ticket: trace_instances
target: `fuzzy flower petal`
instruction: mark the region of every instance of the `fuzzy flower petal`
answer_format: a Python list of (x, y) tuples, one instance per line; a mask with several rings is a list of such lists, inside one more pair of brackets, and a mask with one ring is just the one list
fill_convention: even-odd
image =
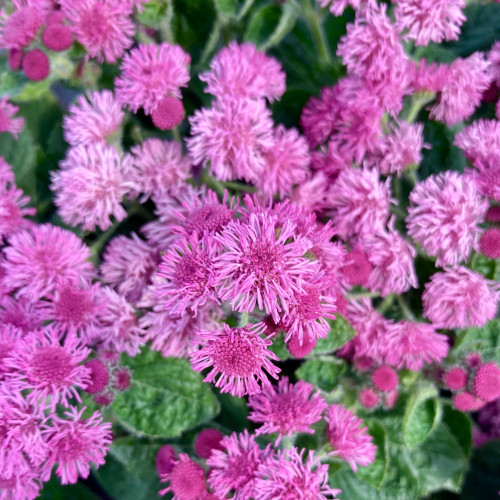
[(0, 100), (0, 133), (10, 133), (16, 138), (23, 129), (24, 125), (24, 118), (20, 117), (13, 117), (19, 111), (19, 107), (14, 105), (9, 102), (8, 96), (3, 96)]

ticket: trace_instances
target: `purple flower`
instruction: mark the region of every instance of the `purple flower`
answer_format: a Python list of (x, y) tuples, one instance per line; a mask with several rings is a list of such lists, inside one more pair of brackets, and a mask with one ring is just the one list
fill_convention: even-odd
[(0, 12), (0, 47), (4, 49), (21, 49), (29, 45), (36, 37), (38, 32), (44, 23), (43, 8), (33, 5), (26, 5), (19, 2), (14, 6), (18, 8), (8, 15), (3, 9)]
[(345, 9), (349, 6), (356, 10), (358, 10), (364, 6), (373, 6), (377, 3), (373, 0), (318, 0), (318, 2), (323, 8), (329, 7), (331, 13), (338, 17), (342, 15)]
[(454, 144), (462, 149), (468, 160), (474, 164), (479, 164), (480, 167), (490, 162), (491, 159), (496, 158), (500, 161), (500, 121), (496, 120), (490, 120), (478, 119), (455, 135)]
[[(24, 125), (24, 118), (20, 117), (13, 117), (19, 111), (19, 107), (14, 105), (9, 102), (8, 96), (3, 96), (0, 100), (0, 133), (10, 133), (16, 138), (23, 129)], [(0, 33), (0, 39), (1, 37), (1, 31)]]

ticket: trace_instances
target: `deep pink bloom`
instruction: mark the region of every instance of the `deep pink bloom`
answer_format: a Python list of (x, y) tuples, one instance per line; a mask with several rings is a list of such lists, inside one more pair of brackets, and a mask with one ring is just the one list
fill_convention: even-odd
[(52, 181), (51, 188), (55, 193), (54, 203), (58, 207), (61, 217), (67, 224), (74, 225), (80, 224), (83, 229), (93, 231), (98, 227), (104, 231), (112, 225), (111, 216), (120, 221), (126, 217), (126, 212), (121, 203), (124, 196), (136, 190), (136, 186), (128, 177), (132, 167), (132, 158), (128, 155), (119, 153), (116, 148), (100, 143), (93, 143), (88, 145), (81, 145), (70, 148), (60, 166), (62, 170), (52, 173)]
[(483, 165), (489, 162), (491, 158), (500, 157), (500, 121), (496, 120), (489, 120), (479, 119), (466, 127), (456, 134), (454, 144), (461, 148), (469, 161), (475, 165)]
[(312, 211), (322, 211), (327, 205), (329, 180), (323, 172), (319, 171), (310, 176), (307, 180), (298, 185), (295, 189), (291, 198), (293, 202), (300, 206), (309, 208)]
[(365, 388), (360, 391), (359, 396), (359, 401), (364, 408), (371, 409), (377, 406), (380, 401), (380, 397), (378, 393), (374, 390), (370, 388)]
[(152, 274), (156, 270), (159, 258), (158, 251), (150, 246), (139, 238), (135, 233), (131, 233), (131, 238), (121, 235), (114, 237), (106, 247), (103, 256), (103, 260), (100, 267), (100, 272), (103, 282), (114, 287), (119, 294), (124, 296), (125, 299), (133, 303), (137, 302), (141, 297), (150, 281)]
[(0, 240), (7, 238), (19, 230), (31, 227), (32, 223), (23, 217), (36, 215), (36, 208), (25, 206), (30, 203), (30, 198), (24, 195), (22, 190), (18, 189), (13, 185), (7, 189), (0, 188)]
[(6, 325), (0, 322), (0, 382), (4, 382), (6, 374), (12, 371), (9, 366), (9, 360), (18, 348), (18, 340), (22, 338), (24, 335), (23, 331), (11, 325)]
[(86, 419), (82, 418), (85, 406), (79, 410), (73, 407), (65, 414), (65, 418), (53, 415), (50, 425), (43, 431), (49, 446), (49, 456), (43, 468), (42, 477), (46, 481), (50, 476), (53, 466), (57, 464), (56, 474), (60, 479), (62, 484), (73, 484), (77, 482), (79, 476), (86, 479), (90, 472), (90, 463), (97, 467), (105, 463), (104, 458), (109, 448), (111, 441), (111, 422), (102, 422), (102, 418), (99, 412), (94, 412), (91, 417)]
[(456, 409), (463, 412), (476, 411), (486, 404), (481, 399), (477, 398), (472, 394), (467, 392), (462, 392), (457, 394), (453, 398), (453, 403)]
[(210, 71), (203, 73), (198, 77), (208, 85), (205, 91), (219, 98), (230, 96), (238, 98), (250, 98), (255, 99), (266, 98), (270, 101), (281, 98), (286, 89), (285, 76), (280, 63), (275, 59), (258, 50), (254, 44), (250, 43), (239, 44), (233, 40), (228, 46), (223, 48), (212, 60), (210, 64)]
[(310, 384), (301, 380), (295, 384), (289, 383), (289, 378), (285, 376), (280, 378), (277, 386), (267, 386), (260, 394), (249, 396), (248, 405), (251, 410), (248, 419), (256, 423), (262, 424), (256, 431), (256, 435), (279, 433), (278, 441), (284, 436), (299, 432), (314, 433), (311, 425), (319, 421), (327, 405), (320, 393), (314, 391), (314, 387)]
[(274, 499), (287, 500), (306, 499), (325, 500), (333, 498), (340, 494), (342, 490), (330, 488), (328, 480), (328, 465), (320, 462), (319, 458), (314, 456), (314, 451), (309, 451), (304, 463), (305, 448), (299, 452), (297, 447), (279, 451), (274, 455), (267, 458), (257, 469), (257, 479), (255, 483), (255, 500), (265, 500)]
[(223, 439), (224, 435), (216, 429), (211, 428), (207, 428), (202, 431), (197, 435), (194, 446), (195, 451), (197, 455), (201, 458), (206, 459), (210, 458), (211, 454), (214, 449), (222, 450), (221, 440)]
[(131, 388), (132, 382), (132, 374), (131, 370), (127, 367), (121, 367), (114, 370), (113, 373), (112, 387), (117, 390), (122, 392), (126, 391)]
[(372, 374), (372, 381), (374, 386), (381, 391), (385, 392), (389, 392), (395, 389), (398, 383), (398, 376), (394, 369), (389, 366), (384, 365), (376, 369)]
[(437, 103), (432, 107), (429, 117), (442, 121), (447, 125), (453, 125), (470, 117), (480, 103), (483, 94), (489, 87), (493, 79), (490, 71), (489, 64), (483, 53), (477, 52), (465, 59), (458, 58), (449, 66), (449, 76), (444, 83), (444, 85), (438, 95)]
[(176, 459), (176, 454), (175, 450), (172, 446), (168, 445), (163, 445), (158, 452), (156, 458), (156, 467), (158, 475), (163, 475), (169, 473), (173, 469)]
[(266, 172), (266, 159), (263, 151), (274, 147), (273, 126), (270, 113), (263, 100), (256, 100), (240, 99), (225, 97), (214, 102), (212, 108), (199, 110), (189, 119), (191, 127), (191, 137), (186, 140), (188, 150), (194, 164), (210, 165), (210, 171), (219, 179), (223, 181), (242, 178), (251, 182)]
[(320, 149), (311, 153), (311, 169), (314, 171), (320, 171), (324, 173), (333, 181), (335, 181), (341, 171), (351, 167), (351, 163), (339, 149), (341, 148), (341, 144), (335, 140), (335, 138), (328, 142), (328, 144), (320, 147)]
[(12, 351), (9, 358), (5, 361), (8, 367), (13, 371), (9, 373), (9, 378), (15, 386), (22, 390), (30, 391), (27, 397), (28, 401), (34, 404), (50, 404), (52, 411), (56, 408), (57, 402), (69, 407), (69, 400), (73, 398), (81, 402), (76, 388), (85, 388), (90, 380), (89, 376), (90, 370), (79, 364), (90, 355), (90, 350), (83, 347), (75, 335), (67, 334), (63, 343), (59, 339), (60, 334), (58, 330), (45, 328), (45, 330), (31, 333), (18, 342), (18, 348)]
[(366, 254), (361, 247), (356, 247), (346, 255), (344, 264), (340, 269), (342, 280), (347, 284), (351, 286), (366, 286), (372, 269), (372, 265)]
[(496, 315), (499, 297), (498, 286), (481, 275), (461, 266), (454, 269), (447, 269), (443, 272), (436, 273), (430, 277), (430, 281), (425, 286), (425, 290), (422, 296), (424, 308), (424, 316), (434, 323), (437, 328), (468, 328), (472, 326), (479, 327), (483, 326)]
[(493, 44), (488, 54), (488, 59), (490, 62), (492, 67), (492, 71), (495, 81), (500, 88), (500, 41), (498, 41)]
[(226, 498), (230, 491), (234, 491), (234, 500), (246, 500), (254, 497), (257, 492), (256, 485), (257, 469), (269, 454), (268, 449), (261, 451), (253, 435), (249, 435), (247, 430), (239, 434), (235, 432), (229, 436), (225, 436), (221, 442), (223, 450), (214, 450), (206, 463), (211, 469), (208, 478), (209, 485), (220, 498)]
[(176, 97), (170, 96), (164, 96), (158, 103), (152, 112), (151, 117), (154, 125), (161, 130), (170, 130), (174, 128), (182, 122), (185, 116), (185, 110), (182, 101)]
[(293, 357), (298, 358), (303, 358), (310, 354), (316, 345), (317, 341), (315, 338), (311, 338), (307, 336), (301, 339), (296, 335), (292, 335), (286, 344), (286, 348)]
[(217, 247), (211, 235), (204, 235), (201, 239), (195, 234), (188, 239), (183, 238), (173, 243), (162, 256), (162, 261), (159, 266), (158, 276), (165, 279), (157, 285), (157, 294), (163, 304), (165, 310), (173, 316), (181, 315), (189, 308), (196, 315), (197, 309), (210, 301), (218, 301), (215, 288), (216, 282), (216, 271), (215, 264), (217, 256)]
[(460, 27), (466, 19), (462, 11), (465, 7), (466, 2), (463, 0), (396, 0), (396, 6), (394, 14), (396, 19), (396, 25), (400, 31), (406, 31), (405, 38), (415, 40), (415, 46), (423, 46), (427, 45), (431, 42), (439, 43), (445, 40), (458, 40), (460, 33)]
[(500, 397), (500, 369), (495, 362), (489, 362), (480, 365), (475, 374), (473, 384), (474, 394), (482, 400), (490, 403)]
[(73, 39), (71, 30), (67, 25), (56, 23), (52, 23), (46, 25), (42, 35), (42, 44), (49, 49), (57, 52), (69, 49), (73, 43)]
[(195, 462), (186, 454), (180, 453), (178, 457), (173, 463), (173, 467), (168, 473), (160, 475), (162, 482), (170, 482), (168, 487), (160, 491), (158, 494), (162, 496), (171, 491), (173, 500), (196, 500), (201, 499), (206, 491), (204, 470), (202, 466)]
[(473, 249), (477, 249), (481, 230), (479, 224), (483, 221), (488, 206), (486, 201), (477, 192), (475, 185), (457, 172), (448, 171), (437, 175), (433, 175), (416, 185), (410, 195), (410, 204), (407, 220), (408, 233), (429, 255), (437, 257), (436, 262), (438, 266), (449, 265), (456, 265), (463, 261), (468, 259)]
[(449, 65), (433, 63), (427, 64), (426, 59), (421, 59), (418, 64), (414, 63), (412, 67), (409, 68), (412, 73), (411, 87), (415, 93), (420, 91), (436, 93), (441, 91), (444, 87), (446, 83), (451, 77), (451, 69)]
[(493, 223), (499, 223), (500, 221), (500, 205), (498, 206), (493, 205), (489, 207), (487, 212), (485, 216), (486, 221)]
[(36, 330), (41, 328), (44, 320), (44, 304), (40, 301), (33, 302), (23, 297), (15, 298), (9, 295), (4, 295), (0, 300), (0, 324), (6, 326), (10, 325), (20, 330), (25, 334), (31, 331)]
[(25, 54), (22, 60), (22, 69), (28, 79), (37, 82), (46, 79), (50, 73), (50, 62), (47, 55), (39, 49), (33, 49)]
[(132, 147), (131, 151), (133, 155), (133, 163), (134, 167), (131, 172), (130, 177), (135, 185), (138, 192), (143, 194), (142, 201), (150, 197), (155, 201), (161, 198), (164, 192), (174, 187), (182, 185), (190, 175), (191, 165), (190, 159), (182, 154), (182, 147), (180, 143), (173, 141), (163, 141), (158, 138), (151, 138), (144, 141), (139, 145)]
[(331, 13), (337, 16), (341, 16), (345, 9), (349, 6), (357, 10), (367, 5), (372, 6), (376, 5), (375, 0), (318, 0), (318, 2), (323, 8), (329, 7)]
[(480, 241), (480, 250), (482, 254), (491, 259), (500, 259), (500, 229), (496, 228), (491, 228), (486, 231), (482, 234)]
[(90, 251), (76, 235), (62, 228), (48, 224), (44, 224), (14, 234), (9, 240), (9, 246), (4, 249), (5, 260), (1, 263), (6, 275), (2, 279), (4, 286), (10, 287), (17, 290), (17, 294), (35, 301), (53, 291), (57, 283), (67, 280), (76, 281), (83, 277), (88, 277), (92, 275), (93, 266), (89, 261)]
[(458, 390), (465, 389), (467, 385), (468, 381), (468, 377), (467, 373), (463, 368), (459, 367), (454, 367), (445, 372), (443, 377), (443, 381), (447, 388), (454, 390)]
[(118, 101), (135, 113), (139, 108), (143, 107), (146, 114), (151, 114), (163, 98), (167, 96), (171, 96), (181, 99), (180, 87), (185, 87), (189, 81), (189, 67), (191, 60), (190, 56), (179, 46), (163, 42), (159, 45), (151, 44), (140, 44), (125, 55), (120, 68), (120, 75), (115, 82), (115, 92)]
[(405, 321), (388, 324), (385, 337), (386, 349), (385, 359), (388, 364), (399, 369), (405, 368), (410, 370), (417, 371), (421, 370), (425, 363), (437, 363), (443, 360), (447, 355), (449, 348), (448, 339), (446, 335), (436, 333), (435, 326), (430, 324)]
[(8, 16), (4, 11), (0, 11), (0, 47), (4, 49), (20, 49), (29, 45), (35, 38), (39, 30), (42, 26), (44, 22), (43, 12), (35, 6), (21, 6)]
[(340, 237), (345, 239), (354, 236), (372, 234), (384, 230), (389, 214), (389, 207), (392, 202), (390, 188), (390, 177), (385, 182), (379, 181), (379, 172), (375, 169), (357, 169), (351, 168), (341, 172), (330, 190), (328, 198), (328, 206), (331, 211), (335, 227)]
[(236, 220), (229, 222), (220, 234), (213, 236), (223, 246), (223, 252), (218, 258), (216, 264), (217, 282), (220, 286), (219, 295), (220, 300), (230, 300), (234, 310), (252, 312), (256, 306), (261, 310), (265, 309), (278, 323), (280, 311), (289, 312), (288, 303), (294, 299), (294, 293), (303, 291), (300, 281), (305, 274), (314, 274), (317, 268), (317, 263), (311, 261), (303, 255), (312, 247), (311, 242), (302, 237), (295, 235), (295, 225), (288, 220), (282, 225), (278, 236), (276, 235), (277, 223), (273, 217), (265, 214), (258, 215), (250, 213), (247, 224)]
[(68, 19), (75, 38), (83, 45), (90, 57), (95, 58), (100, 62), (115, 63), (132, 44), (135, 30), (130, 17), (132, 10), (127, 4), (118, 0), (87, 0), (83, 3), (79, 0), (60, 0), (62, 10)]
[(325, 142), (333, 132), (336, 124), (336, 113), (338, 108), (337, 93), (335, 85), (334, 87), (326, 87), (321, 90), (320, 97), (311, 97), (302, 110), (300, 122), (302, 129), (312, 149)]
[(476, 169), (466, 169), (464, 175), (467, 181), (475, 184), (477, 190), (483, 195), (495, 201), (500, 201), (500, 154), (490, 156), (486, 161), (476, 160), (475, 165)]
[(124, 116), (124, 112), (111, 91), (107, 90), (88, 92), (86, 95), (80, 95), (76, 101), (69, 108), (69, 114), (64, 117), (63, 126), (65, 139), (70, 145), (74, 146), (107, 140), (120, 129)]
[(85, 390), (88, 394), (95, 394), (101, 392), (105, 389), (108, 384), (109, 380), (109, 374), (108, 370), (106, 366), (101, 360), (97, 359), (91, 359), (84, 364), (85, 367), (90, 369), (90, 381)]
[(16, 138), (23, 129), (24, 125), (24, 118), (20, 117), (13, 117), (19, 111), (19, 107), (14, 105), (9, 102), (8, 96), (3, 96), (0, 100), (0, 133), (9, 132)]
[(215, 386), (221, 389), (222, 393), (228, 392), (239, 397), (256, 394), (270, 384), (267, 373), (274, 378), (278, 378), (279, 368), (272, 364), (271, 360), (278, 360), (277, 356), (268, 349), (272, 341), (260, 337), (266, 330), (266, 326), (263, 322), (239, 328), (230, 328), (227, 324), (223, 324), (223, 329), (214, 331), (198, 331), (199, 341), (202, 347), (200, 350), (191, 354), (191, 361), (194, 371), (201, 371), (211, 366), (210, 371), (203, 381), (208, 382), (215, 382)]
[(373, 443), (373, 439), (368, 433), (368, 429), (363, 425), (363, 421), (357, 417), (344, 406), (336, 404), (329, 406), (325, 418), (327, 425), (326, 433), (333, 450), (330, 454), (338, 456), (349, 463), (354, 472), (357, 472), (358, 465), (367, 466), (375, 460), (376, 447)]
[(363, 248), (367, 255), (369, 260), (373, 267), (368, 278), (367, 287), (372, 290), (379, 290), (383, 298), (391, 293), (400, 294), (407, 291), (411, 288), (418, 288), (418, 282), (414, 265), (414, 260), (417, 253), (414, 247), (394, 229), (394, 219), (389, 223), (389, 231), (381, 231), (364, 237), (363, 242)]
[(274, 144), (270, 148), (263, 150), (263, 155), (266, 163), (265, 174), (260, 176), (255, 177), (254, 184), (259, 188), (259, 192), (270, 198), (276, 194), (281, 198), (291, 194), (293, 186), (301, 184), (307, 178), (310, 159), (308, 145), (304, 138), (300, 136), (295, 129), (286, 130), (282, 125), (278, 125), (274, 131)]

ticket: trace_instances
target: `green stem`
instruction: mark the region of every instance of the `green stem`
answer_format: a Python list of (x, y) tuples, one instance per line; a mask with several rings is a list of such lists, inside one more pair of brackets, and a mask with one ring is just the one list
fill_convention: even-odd
[(175, 126), (172, 130), (172, 135), (173, 133), (174, 140), (180, 143), (182, 142), (180, 133), (179, 126)]
[(330, 64), (331, 61), (331, 57), (325, 35), (321, 25), (320, 24), (319, 19), (309, 0), (302, 0), (303, 9), (305, 17), (309, 25), (320, 60)]
[(393, 302), (394, 302), (395, 296), (394, 294), (389, 294), (383, 301), (377, 309), (380, 314), (383, 314), (388, 308), (392, 306)]
[(373, 292), (365, 291), (367, 292), (350, 293), (346, 294), (346, 298), (349, 300), (354, 300), (362, 298), (376, 298), (380, 296), (381, 295), (377, 292)]
[(104, 246), (114, 233), (118, 227), (121, 221), (116, 221), (113, 225), (100, 235), (98, 239), (90, 246), (90, 251), (93, 256), (97, 257), (101, 251)]
[(413, 123), (416, 119), (419, 113), (424, 106), (430, 102), (435, 98), (435, 93), (429, 92), (418, 92), (413, 95), (411, 99), (411, 103), (410, 107), (406, 113), (404, 111), (401, 117), (403, 121), (404, 120), (409, 123)]
[(283, 436), (281, 440), (280, 445), (281, 449), (291, 449), (293, 446), (295, 442), (295, 435), (291, 434), (293, 435), (287, 436)]
[(402, 296), (401, 295), (397, 295), (395, 296), (399, 306), (401, 309), (406, 320), (415, 321), (415, 316), (409, 308), (406, 302)]
[(208, 175), (206, 171), (204, 171), (201, 178), (201, 182), (221, 196), (223, 196), (225, 192), (225, 187), (223, 183), (215, 178), (215, 177)]
[(222, 184), (227, 188), (234, 191), (239, 191), (253, 193), (257, 192), (257, 188), (254, 187), (249, 185), (231, 181), (227, 181)]
[(238, 326), (240, 328), (242, 328), (248, 325), (249, 323), (249, 316), (248, 312), (242, 312), (239, 317)]
[(396, 205), (391, 205), (390, 208), (390, 212), (400, 217), (404, 220), (406, 219), (407, 215), (407, 213), (400, 207)]

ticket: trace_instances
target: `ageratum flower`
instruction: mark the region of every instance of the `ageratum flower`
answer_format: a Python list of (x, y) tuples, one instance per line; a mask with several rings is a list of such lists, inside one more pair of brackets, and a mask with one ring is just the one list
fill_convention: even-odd
[(23, 129), (24, 125), (24, 118), (20, 117), (13, 117), (19, 111), (19, 107), (14, 105), (9, 102), (8, 96), (3, 96), (0, 100), (0, 133), (4, 133), (7, 132), (12, 134), (16, 138)]

